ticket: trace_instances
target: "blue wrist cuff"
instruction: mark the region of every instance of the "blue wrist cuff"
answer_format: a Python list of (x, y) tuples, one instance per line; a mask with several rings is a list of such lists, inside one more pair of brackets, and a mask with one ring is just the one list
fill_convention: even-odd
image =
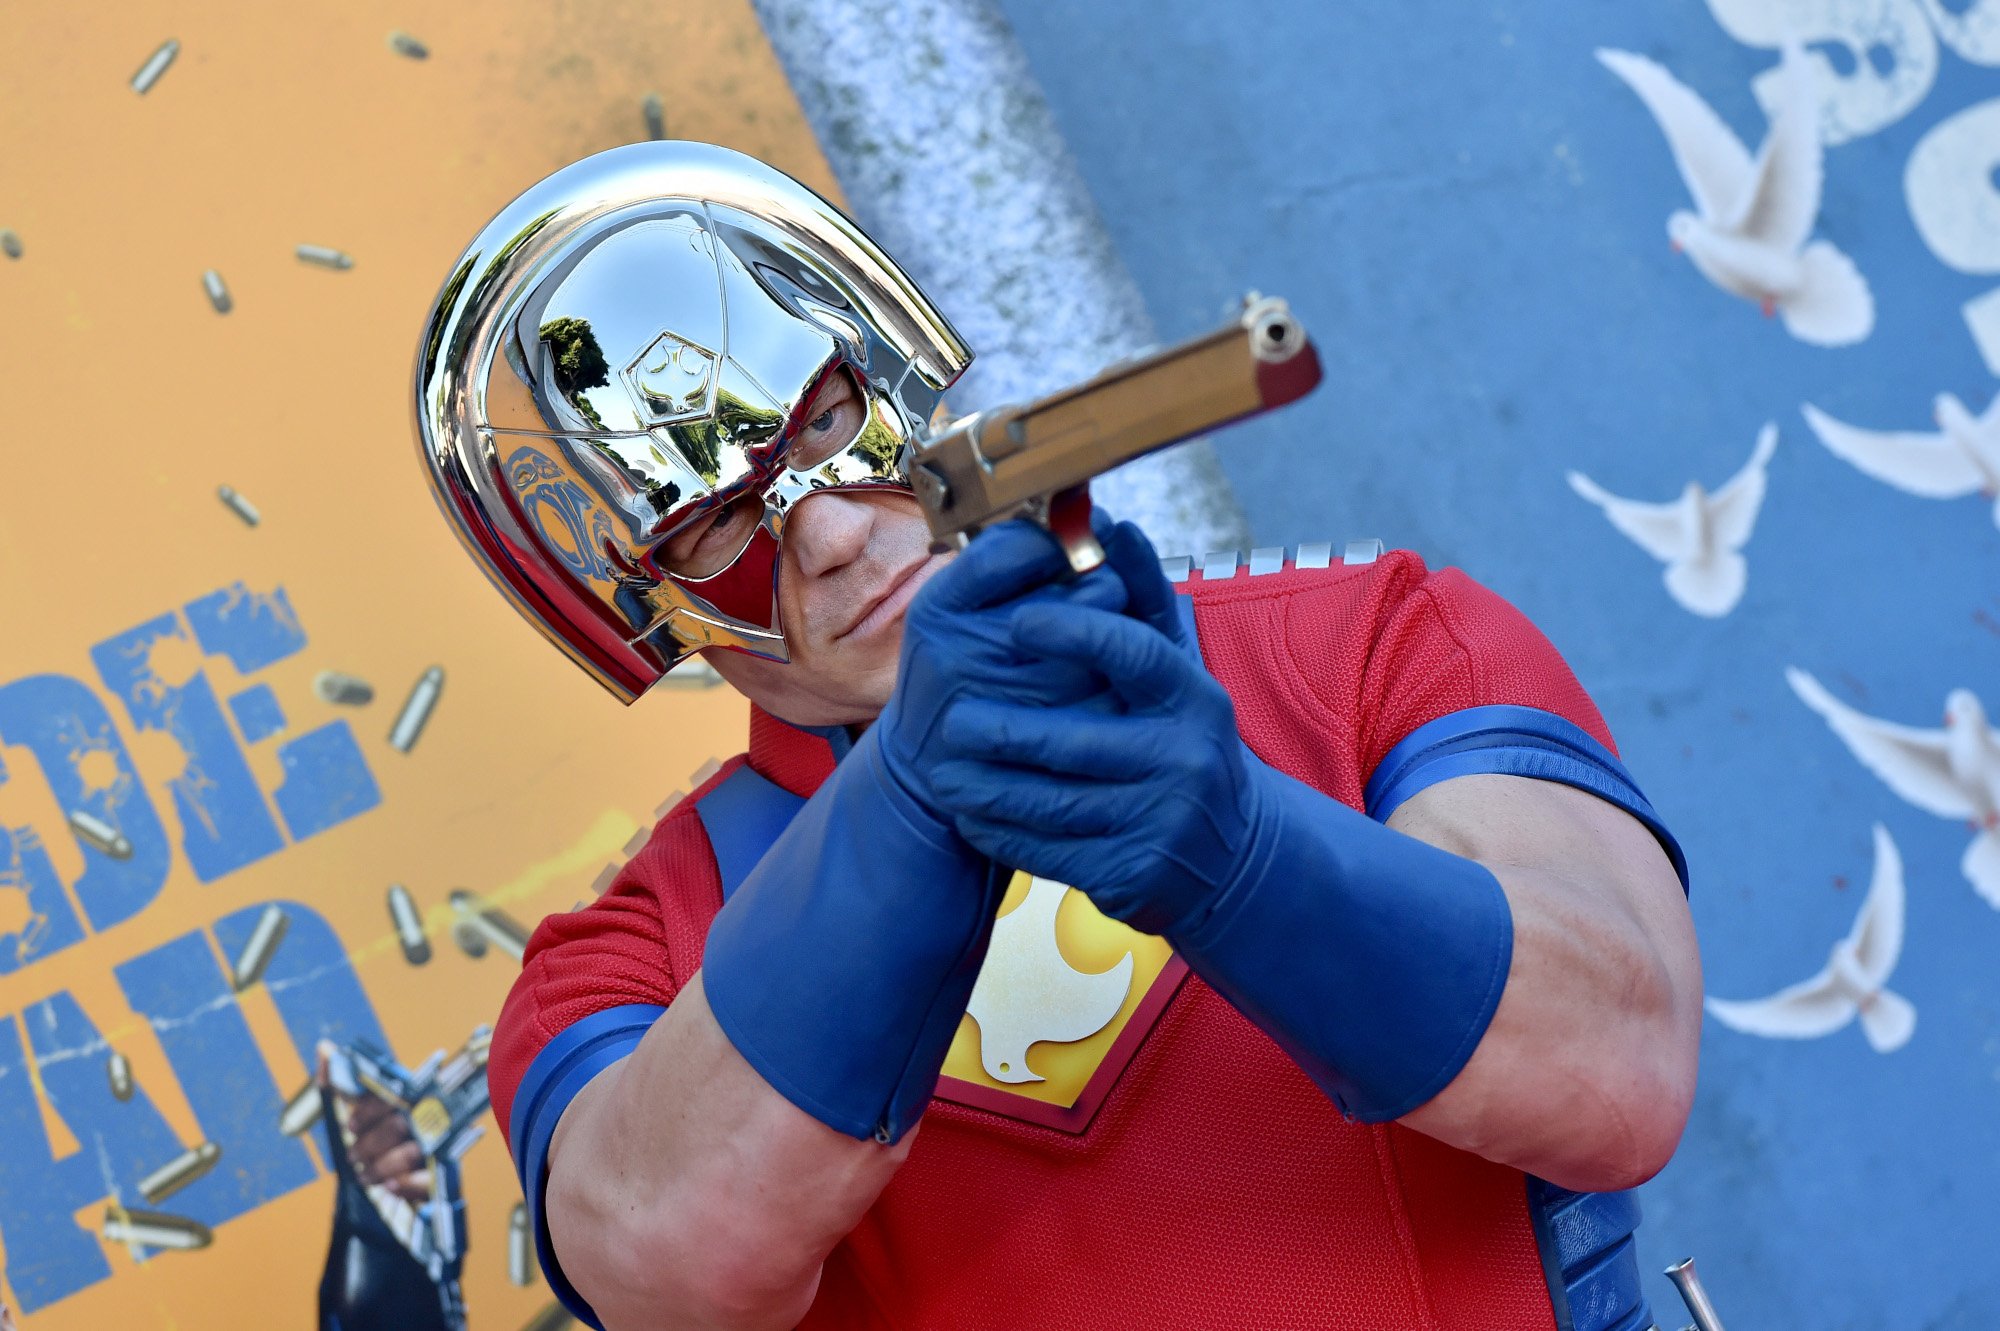
[(723, 1033), (767, 1083), (804, 1111), (847, 1135), (887, 1142), (898, 1139), (921, 1117), (970, 995), (998, 904), (1000, 875), (945, 824), (915, 802), (886, 770), (873, 731), (863, 736), (830, 779), (802, 808), (729, 898), (708, 933), (702, 970), (708, 1002)]
[(1481, 865), (1394, 831), (1272, 768), (1261, 767), (1252, 776), (1265, 784), (1248, 863), (1212, 911), (1170, 939), (1195, 970), (1278, 1043), (1348, 1116), (1370, 1122), (1398, 1118), (1428, 1101), (1456, 1077), (1483, 1035), (1507, 981), (1513, 938), (1511, 910), (1497, 879)]
[(539, 1263), (550, 1289), (566, 1309), (587, 1326), (601, 1330), (601, 1321), (568, 1281), (551, 1247), (545, 1212), (548, 1151), (557, 1125), (572, 1100), (592, 1078), (630, 1053), (665, 1010), (664, 1006), (635, 1004), (607, 1009), (587, 1016), (559, 1032), (535, 1057), (516, 1091), (509, 1120), (509, 1139), (527, 1207)]

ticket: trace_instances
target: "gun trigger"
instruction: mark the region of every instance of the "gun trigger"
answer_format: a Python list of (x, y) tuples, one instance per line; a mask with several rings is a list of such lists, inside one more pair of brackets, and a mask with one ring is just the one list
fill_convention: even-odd
[(1048, 527), (1066, 552), (1073, 573), (1083, 574), (1105, 563), (1106, 554), (1091, 529), (1092, 504), (1087, 487), (1079, 486), (1051, 497), (1048, 510)]

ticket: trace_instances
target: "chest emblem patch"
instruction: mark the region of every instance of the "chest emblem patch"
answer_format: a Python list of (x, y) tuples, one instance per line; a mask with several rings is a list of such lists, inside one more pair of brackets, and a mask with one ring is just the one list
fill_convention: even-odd
[(1183, 980), (1187, 968), (1164, 940), (1139, 932), (1098, 912), (1083, 893), (1052, 881), (1017, 872), (1004, 897), (986, 958), (945, 1063), (938, 1093), (942, 1098), (1072, 1132), (1083, 1131)]

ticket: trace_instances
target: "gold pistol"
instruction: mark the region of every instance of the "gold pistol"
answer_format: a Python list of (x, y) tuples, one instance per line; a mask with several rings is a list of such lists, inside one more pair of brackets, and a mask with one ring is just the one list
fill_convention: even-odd
[(1211, 333), (1113, 365), (1088, 381), (1026, 404), (1002, 406), (973, 414), (943, 427), (910, 455), (907, 472), (938, 548), (958, 548), (987, 525), (1023, 515), (1045, 525), (1062, 544), (1074, 571), (1085, 572), (1103, 562), (1103, 551), (1091, 533), (1088, 483), (1094, 476), (1194, 435), (1293, 402), (1315, 388), (1323, 375), (1317, 353), (1284, 299), (1251, 294), (1238, 317)]

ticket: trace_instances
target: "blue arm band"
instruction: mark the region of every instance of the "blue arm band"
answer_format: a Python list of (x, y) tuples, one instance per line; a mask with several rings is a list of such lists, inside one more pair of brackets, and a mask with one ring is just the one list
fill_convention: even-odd
[(1491, 704), (1450, 713), (1421, 726), (1388, 752), (1368, 781), (1364, 797), (1367, 814), (1383, 823), (1409, 798), (1430, 785), (1457, 776), (1484, 773), (1522, 776), (1565, 783), (1597, 796), (1628, 812), (1653, 832), (1667, 854), (1685, 891), (1690, 880), (1683, 852), (1622, 763), (1586, 731), (1560, 716), (1532, 707)]
[(1513, 938), (1511, 910), (1499, 883), (1485, 867), (1384, 826), (1268, 766), (1252, 776), (1263, 785), (1257, 824), (1242, 871), (1205, 916), (1170, 939), (1195, 970), (1278, 1043), (1348, 1116), (1370, 1122), (1396, 1119), (1426, 1102), (1456, 1077), (1483, 1035), (1507, 981)]
[(594, 1076), (629, 1054), (666, 1009), (656, 1005), (633, 1004), (611, 1008), (589, 1015), (559, 1032), (534, 1059), (516, 1091), (509, 1122), (509, 1139), (527, 1207), (539, 1263), (549, 1286), (563, 1306), (587, 1326), (602, 1329), (591, 1306), (570, 1285), (552, 1250), (545, 1213), (548, 1152), (557, 1124), (576, 1095)]
[(1004, 883), (994, 867), (903, 791), (883, 766), (873, 730), (861, 739), (730, 896), (708, 932), (702, 971), (707, 999), (721, 1030), (760, 1076), (795, 1105), (842, 1133), (887, 1142), (899, 1139), (922, 1115), (970, 996)]

